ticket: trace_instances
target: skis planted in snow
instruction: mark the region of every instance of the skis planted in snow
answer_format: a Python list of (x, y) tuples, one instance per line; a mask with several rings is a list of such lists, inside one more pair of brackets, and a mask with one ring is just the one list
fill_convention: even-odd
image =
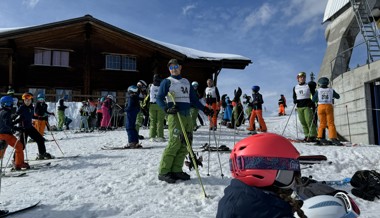
[(38, 201), (38, 202), (26, 207), (21, 208), (16, 210), (10, 211), (6, 211), (6, 213), (0, 215), (0, 218), (5, 217), (12, 215), (18, 214), (19, 213), (24, 212), (28, 210), (32, 209), (36, 207), (40, 204), (40, 201)]

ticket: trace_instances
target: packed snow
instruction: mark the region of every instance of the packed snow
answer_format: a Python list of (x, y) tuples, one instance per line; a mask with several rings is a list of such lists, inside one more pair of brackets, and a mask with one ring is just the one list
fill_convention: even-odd
[[(102, 150), (102, 146), (126, 146), (128, 138), (125, 129), (121, 128), (108, 132), (77, 133), (73, 130), (61, 132), (52, 132), (46, 131), (44, 138), (57, 141), (46, 141), (47, 151), (58, 157), (67, 157), (62, 159), (47, 160), (43, 162), (51, 162), (52, 167), (44, 167), (39, 170), (24, 171), (28, 174), (24, 177), (2, 177), (1, 182), (1, 209), (13, 209), (40, 201), (38, 208), (16, 215), (20, 218), (54, 218), (135, 217), (143, 218), (160, 217), (216, 217), (218, 202), (223, 195), (224, 188), (229, 185), (231, 178), (229, 170), (229, 153), (206, 152), (197, 152), (203, 156), (203, 165), (200, 169), (200, 173), (208, 198), (204, 197), (199, 181), (194, 170), (190, 171), (185, 165), (182, 169), (191, 175), (191, 181), (182, 181), (172, 185), (158, 180), (158, 168), (161, 156), (167, 142), (152, 142), (148, 140), (149, 130), (141, 128), (140, 133), (147, 139), (141, 140), (143, 147), (153, 147), (152, 149), (118, 150)], [(322, 164), (314, 165), (310, 168), (305, 166), (302, 170), (302, 176), (311, 176), (318, 180), (336, 180), (350, 177), (358, 170), (368, 169), (380, 171), (379, 159), (380, 155), (380, 150), (378, 146), (361, 144), (356, 146), (347, 147), (327, 146), (316, 146), (300, 143), (293, 143), (302, 155), (325, 154), (333, 164)], [(214, 134), (210, 133), (207, 126), (203, 126), (194, 133), (193, 149), (199, 151), (201, 146), (207, 143), (215, 146), (215, 139), (219, 145), (225, 145), (232, 148), (237, 141), (249, 136), (246, 131), (247, 123), (235, 130), (221, 126)], [(290, 116), (277, 116), (268, 114), (264, 116), (269, 131), (294, 139), (304, 137), (299, 123), (294, 114)], [(351, 195), (355, 199), (361, 210), (363, 217), (378, 217), (379, 201), (369, 202)], [(29, 142), (25, 151), (31, 165), (42, 162), (34, 161), (37, 151), (37, 145)], [(3, 166), (8, 166), (12, 150), (9, 146), (3, 160)], [(79, 123), (79, 117), (75, 117), (72, 127)], [(74, 117), (76, 108), (72, 107), (69, 113)], [(54, 126), (55, 119), (51, 116), (50, 123)], [(350, 186), (338, 187), (350, 191)], [(50, 106), (48, 111), (53, 111), (54, 107)], [(4, 170), (8, 172), (11, 168), (5, 168)]]

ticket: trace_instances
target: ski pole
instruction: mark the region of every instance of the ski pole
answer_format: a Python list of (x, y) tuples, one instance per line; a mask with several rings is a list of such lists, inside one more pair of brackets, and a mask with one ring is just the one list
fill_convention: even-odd
[(295, 103), (292, 109), (288, 119), (283, 130), (283, 131), (281, 135), (283, 136), (289, 121), (292, 114), (296, 106), (296, 105)]
[(224, 176), (222, 169), (220, 158), (219, 149), (219, 147), (216, 136), (215, 131), (213, 131), (214, 139), (217, 151), (217, 155), (220, 168), (221, 174), (222, 179)]
[[(65, 129), (64, 131), (62, 127), (62, 130), (64, 133), (66, 137), (67, 139), (68, 137), (68, 136), (65, 131)], [(56, 116), (52, 116), (55, 118), (56, 123), (58, 124), (58, 120), (57, 120)], [(57, 125), (57, 126), (58, 126), (59, 125)]]
[[(49, 127), (49, 132), (51, 133), (53, 140), (59, 149), (63, 156), (65, 155), (61, 149), (54, 136), (54, 135), (50, 129)], [(50, 124), (46, 121), (45, 121), (48, 126)]]
[(17, 139), (14, 145), (11, 153), (7, 161), (5, 166), (8, 166), (9, 163), (11, 158), (14, 154), (15, 150), (15, 146), (16, 146), (19, 140), (20, 139)]
[(3, 159), (5, 152), (5, 150), (7, 146), (7, 144), (5, 140), (0, 140), (0, 150), (1, 154), (0, 152), (1, 157), (0, 164), (0, 194), (1, 192), (1, 187), (3, 172)]
[[(187, 145), (187, 149), (189, 153), (195, 169), (199, 182), (201, 186), (202, 190), (203, 193), (206, 198), (208, 197), (205, 191), (201, 177), (199, 173), (198, 166), (193, 153), (192, 150), (191, 145), (188, 138), (186, 131), (186, 130), (182, 121), (181, 116), (179, 112), (176, 112), (177, 116), (180, 123), (181, 128)], [(168, 92), (168, 96), (172, 99), (174, 106), (176, 105), (175, 99), (173, 94), (170, 92)]]
[(298, 124), (297, 113), (295, 113), (295, 117), (296, 127), (296, 137), (298, 140)]
[(348, 112), (348, 108), (346, 104), (346, 112), (347, 116), (348, 128), (350, 140), (350, 142), (352, 142), (350, 130), (350, 126)]
[(207, 176), (210, 176), (210, 162), (211, 148), (210, 150), (211, 142), (211, 131), (209, 128), (209, 136), (208, 151), (208, 167)]

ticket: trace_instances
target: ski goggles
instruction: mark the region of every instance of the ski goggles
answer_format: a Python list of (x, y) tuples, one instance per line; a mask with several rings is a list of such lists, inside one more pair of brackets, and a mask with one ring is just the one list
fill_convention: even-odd
[(179, 67), (179, 65), (171, 65), (173, 66), (169, 66), (169, 70), (172, 70), (180, 68)]
[(333, 196), (341, 200), (344, 204), (346, 210), (346, 214), (340, 218), (355, 218), (359, 217), (360, 213), (360, 209), (359, 208), (353, 200), (346, 194), (342, 192), (338, 192)]
[[(238, 170), (255, 169), (264, 169), (283, 170), (300, 171), (300, 164), (298, 160), (296, 159), (289, 158), (269, 157), (261, 157), (243, 156), (239, 156), (237, 157), (236, 158), (236, 167)], [(232, 166), (230, 162), (230, 169), (232, 169)]]

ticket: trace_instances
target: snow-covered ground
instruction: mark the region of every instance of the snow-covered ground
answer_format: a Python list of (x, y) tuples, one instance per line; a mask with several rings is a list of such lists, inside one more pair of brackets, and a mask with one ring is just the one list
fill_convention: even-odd
[[(68, 158), (51, 161), (54, 167), (31, 171), (27, 171), (27, 177), (11, 178), (1, 178), (0, 208), (11, 209), (18, 205), (24, 205), (41, 200), (41, 205), (35, 209), (16, 216), (20, 218), (50, 218), (137, 217), (215, 217), (219, 200), (223, 195), (224, 188), (230, 183), (231, 178), (228, 161), (229, 153), (220, 153), (220, 162), (216, 151), (210, 154), (199, 152), (203, 157), (204, 168), (200, 168), (200, 173), (208, 198), (204, 197), (194, 170), (189, 171), (185, 165), (183, 170), (191, 175), (192, 180), (173, 184), (168, 184), (157, 179), (159, 162), (166, 142), (159, 143), (142, 140), (143, 146), (151, 146), (155, 148), (142, 150), (101, 150), (101, 146), (123, 146), (127, 144), (127, 135), (124, 128), (103, 133), (97, 132), (90, 133), (58, 132), (46, 132), (46, 139), (52, 139), (52, 133), (58, 144)], [(302, 155), (317, 154), (325, 154), (333, 164), (322, 164), (301, 170), (304, 176), (312, 175), (316, 180), (335, 180), (350, 177), (358, 170), (369, 169), (380, 171), (380, 148), (375, 145), (361, 145), (353, 147), (315, 146), (299, 143), (294, 143)], [(278, 133), (290, 138), (303, 138), (300, 128), (300, 124), (297, 125), (295, 116), (286, 116), (280, 117), (267, 115), (265, 119), (270, 132)], [(234, 143), (248, 136), (245, 130), (246, 126), (242, 126), (238, 132), (224, 127), (218, 129), (216, 137), (220, 145), (224, 144), (232, 148)], [(379, 217), (378, 211), (380, 207), (379, 200), (371, 202), (354, 197), (362, 212), (362, 217)], [(214, 136), (209, 134), (208, 127), (204, 126), (194, 133), (194, 150), (210, 141), (214, 145)], [(57, 156), (63, 156), (54, 141), (50, 141), (46, 143), (47, 151)], [(37, 152), (37, 147), (35, 143), (29, 143), (26, 150), (28, 159), (34, 159)], [(12, 149), (8, 148), (3, 161), (4, 166), (8, 160)], [(139, 133), (148, 138), (148, 129), (141, 129)], [(76, 158), (69, 158), (76, 155), (81, 155)], [(31, 161), (31, 165), (37, 162)], [(350, 187), (344, 187), (349, 191)]]

